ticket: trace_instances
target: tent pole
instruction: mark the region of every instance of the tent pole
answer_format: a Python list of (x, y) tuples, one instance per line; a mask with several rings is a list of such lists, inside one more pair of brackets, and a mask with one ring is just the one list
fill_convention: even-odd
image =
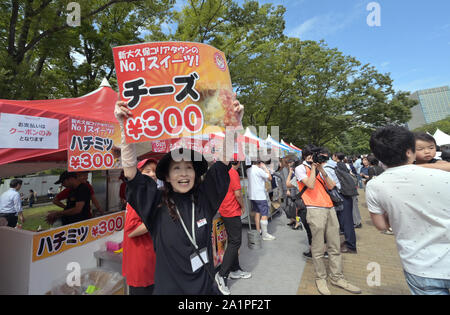
[(109, 170), (106, 170), (106, 198), (105, 209), (106, 207), (105, 211), (108, 212), (109, 212)]

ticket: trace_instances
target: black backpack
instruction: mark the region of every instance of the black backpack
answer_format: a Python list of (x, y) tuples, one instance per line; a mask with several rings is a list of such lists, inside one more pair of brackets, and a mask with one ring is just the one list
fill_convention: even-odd
[(350, 173), (345, 164), (341, 162), (338, 162), (336, 167), (334, 168), (328, 165), (324, 167), (329, 167), (333, 169), (334, 169), (336, 175), (339, 181), (341, 187), (339, 191), (342, 195), (347, 196), (354, 196), (358, 195), (357, 189), (354, 181), (353, 178)]

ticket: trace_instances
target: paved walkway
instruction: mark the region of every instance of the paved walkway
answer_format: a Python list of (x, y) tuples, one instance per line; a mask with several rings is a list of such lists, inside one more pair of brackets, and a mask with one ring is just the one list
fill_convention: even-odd
[[(288, 220), (284, 213), (274, 217), (269, 224), (269, 233), (275, 235), (277, 239), (273, 241), (262, 241), (262, 249), (249, 249), (248, 244), (248, 225), (243, 225), (242, 244), (240, 251), (240, 262), (242, 269), (252, 273), (252, 279), (229, 280), (228, 284), (232, 295), (319, 295), (315, 283), (315, 274), (312, 260), (303, 258), (302, 253), (308, 249), (306, 232), (293, 230), (287, 226)], [(386, 235), (377, 230), (372, 223), (366, 205), (364, 191), (360, 189), (359, 204), (363, 225), (361, 229), (356, 229), (358, 254), (342, 254), (344, 274), (347, 280), (361, 288), (363, 295), (409, 295), (410, 293), (404, 278), (402, 267), (393, 235)], [(344, 290), (329, 284), (329, 288), (332, 294), (339, 295), (351, 294)], [(379, 285), (369, 285), (367, 279), (371, 280), (376, 283), (377, 279), (373, 276), (375, 270), (371, 263), (375, 266), (379, 266)], [(325, 258), (325, 265), (329, 264)]]
[(232, 295), (296, 295), (306, 261), (302, 256), (302, 252), (308, 249), (306, 233), (293, 230), (287, 226), (288, 220), (283, 212), (271, 218), (268, 228), (269, 233), (276, 236), (276, 240), (270, 241), (262, 241), (261, 248), (257, 249), (250, 249), (248, 246), (248, 234), (249, 228), (247, 224), (243, 225), (242, 240), (242, 244), (240, 250), (240, 264), (242, 269), (252, 273), (252, 277), (248, 279), (233, 280), (229, 278), (228, 283)]
[[(379, 232), (371, 222), (370, 215), (365, 202), (365, 195), (363, 190), (359, 190), (359, 207), (363, 225), (361, 229), (356, 229), (358, 254), (342, 254), (343, 260), (343, 269), (346, 279), (362, 289), (362, 294), (369, 295), (409, 295), (410, 293), (404, 277), (403, 272), (394, 237), (393, 235), (386, 235)], [(311, 260), (309, 258), (306, 263), (297, 293), (300, 295), (319, 295), (314, 281), (315, 277), (314, 268)], [(379, 267), (380, 273), (380, 281), (379, 286), (375, 285), (369, 286), (367, 279), (374, 281), (376, 280), (373, 276), (374, 267), (370, 266), (369, 270), (367, 269), (370, 262)], [(328, 286), (332, 294), (340, 295), (351, 294), (344, 290), (329, 284)]]

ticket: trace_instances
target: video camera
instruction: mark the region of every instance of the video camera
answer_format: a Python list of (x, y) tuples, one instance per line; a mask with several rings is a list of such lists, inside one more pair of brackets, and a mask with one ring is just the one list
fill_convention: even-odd
[(313, 162), (316, 163), (321, 164), (327, 162), (329, 158), (327, 153), (322, 151), (324, 150), (320, 147), (313, 150)]

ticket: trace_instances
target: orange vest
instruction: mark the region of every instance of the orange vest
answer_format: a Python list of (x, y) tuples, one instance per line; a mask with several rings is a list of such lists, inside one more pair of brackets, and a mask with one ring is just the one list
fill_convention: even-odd
[[(319, 173), (316, 177), (316, 182), (313, 190), (308, 188), (303, 192), (302, 198), (306, 206), (317, 207), (330, 208), (334, 206), (332, 201), (330, 197), (322, 184), (326, 184), (321, 178)], [(298, 181), (298, 188), (300, 192), (305, 185), (302, 181)], [(305, 166), (306, 171), (309, 178), (311, 172), (310, 168)]]

